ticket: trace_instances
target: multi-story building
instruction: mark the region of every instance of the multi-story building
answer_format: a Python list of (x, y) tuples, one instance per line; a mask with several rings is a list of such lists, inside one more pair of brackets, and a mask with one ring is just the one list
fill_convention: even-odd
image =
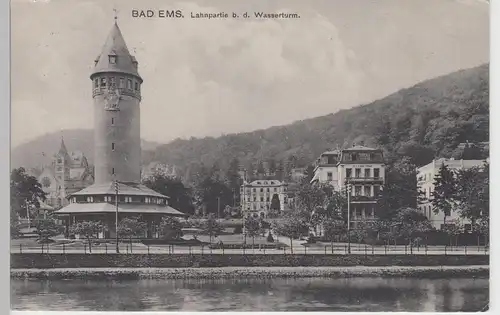
[(274, 195), (278, 196), (280, 203), (280, 211), (284, 211), (285, 206), (288, 202), (287, 193), (287, 185), (279, 180), (266, 179), (262, 180), (255, 180), (249, 183), (245, 181), (240, 188), (241, 202), (240, 200), (243, 216), (251, 215), (255, 216), (266, 217), (271, 206), (272, 199)]
[(50, 207), (57, 208), (64, 206), (68, 204), (67, 196), (92, 184), (94, 180), (93, 173), (84, 154), (80, 151), (68, 152), (63, 139), (61, 139), (61, 145), (58, 152), (54, 157), (51, 165), (44, 166), (41, 172), (37, 177), (42, 186), (42, 190), (46, 193), (46, 199), (45, 203)]
[(456, 170), (469, 169), (475, 167), (482, 167), (486, 161), (482, 160), (460, 160), (440, 158), (440, 159), (434, 160), (428, 164), (417, 169), (417, 181), (419, 188), (422, 193), (422, 199), (419, 204), (419, 208), (422, 212), (431, 222), (436, 229), (442, 229), (449, 222), (457, 220), (464, 224), (466, 229), (470, 229), (469, 222), (459, 217), (458, 213), (452, 211), (449, 216), (446, 216), (446, 223), (444, 213), (434, 213), (432, 202), (432, 197), (435, 187), (435, 178), (443, 164), (451, 170)]
[(351, 220), (355, 226), (357, 221), (374, 220), (376, 215), (376, 207), (378, 194), (385, 181), (385, 167), (382, 150), (356, 145), (349, 148), (324, 152), (318, 159), (314, 171), (314, 176), (310, 183), (319, 183), (332, 185), (336, 191), (345, 191), (347, 183), (351, 185)]

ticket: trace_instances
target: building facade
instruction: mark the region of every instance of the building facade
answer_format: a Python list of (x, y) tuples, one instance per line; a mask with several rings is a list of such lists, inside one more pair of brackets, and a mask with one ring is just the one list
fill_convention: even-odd
[(283, 211), (288, 202), (287, 193), (287, 185), (279, 180), (265, 179), (263, 180), (255, 180), (249, 183), (245, 181), (240, 188), (240, 201), (242, 209), (242, 213), (244, 217), (251, 215), (266, 218), (270, 209), (274, 194), (278, 196), (280, 203), (280, 211)]
[(51, 164), (43, 167), (41, 172), (37, 177), (42, 186), (42, 190), (47, 194), (45, 204), (55, 209), (65, 206), (69, 203), (67, 197), (71, 194), (93, 184), (94, 180), (92, 168), (89, 165), (87, 159), (81, 151), (68, 152), (63, 138), (61, 140), (61, 145), (57, 154), (55, 154)]
[(86, 220), (100, 220), (105, 227), (98, 237), (103, 238), (114, 238), (116, 234), (116, 212), (119, 220), (128, 217), (139, 217), (148, 224), (142, 237), (151, 238), (158, 237), (158, 226), (163, 216), (173, 216), (184, 217), (185, 215), (168, 205), (168, 197), (158, 193), (141, 184), (140, 104), (142, 79), (138, 72), (138, 62), (129, 52), (119, 28), (115, 21), (101, 52), (94, 62), (94, 68), (90, 76), (92, 83), (94, 111), (95, 184), (69, 195), (69, 204), (55, 213), (65, 218), (67, 230), (71, 224)]
[(443, 164), (451, 170), (455, 170), (456, 171), (464, 169), (469, 169), (475, 167), (482, 167), (486, 161), (482, 160), (460, 160), (440, 158), (442, 159), (433, 160), (432, 162), (417, 169), (417, 180), (418, 186), (422, 194), (422, 199), (419, 204), (418, 208), (431, 222), (432, 225), (437, 229), (442, 229), (449, 222), (457, 220), (464, 224), (467, 230), (468, 228), (469, 221), (459, 217), (458, 213), (452, 211), (449, 216), (446, 216), (446, 220), (443, 212), (435, 213), (432, 204), (432, 197), (435, 187), (435, 178)]
[(345, 192), (348, 184), (351, 184), (351, 198), (350, 202), (351, 220), (356, 227), (356, 221), (367, 221), (374, 220), (376, 216), (377, 197), (385, 182), (385, 164), (382, 151), (378, 149), (355, 145), (353, 147), (325, 152), (317, 159), (314, 171), (314, 175), (311, 184), (318, 183), (331, 185), (335, 191)]

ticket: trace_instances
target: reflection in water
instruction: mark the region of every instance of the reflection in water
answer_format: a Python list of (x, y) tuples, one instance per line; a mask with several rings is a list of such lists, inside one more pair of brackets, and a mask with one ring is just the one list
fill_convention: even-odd
[(478, 311), (488, 303), (489, 285), (488, 279), (449, 279), (359, 278), (331, 279), (319, 278), (305, 278), (301, 279), (269, 279), (169, 280), (101, 280), (53, 280), (49, 281), (11, 280), (11, 308), (18, 310), (81, 310), (104, 311), (171, 311), (175, 310), (194, 311), (226, 311), (230, 310), (253, 311), (418, 311), (434, 312), (451, 311)]

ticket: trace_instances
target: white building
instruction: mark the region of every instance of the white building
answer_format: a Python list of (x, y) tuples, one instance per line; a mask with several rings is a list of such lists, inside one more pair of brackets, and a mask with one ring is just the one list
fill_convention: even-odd
[[(417, 169), (417, 180), (420, 191), (423, 193), (422, 200), (419, 205), (419, 208), (431, 222), (436, 229), (444, 228), (445, 220), (444, 214), (440, 211), (438, 214), (434, 213), (432, 205), (432, 194), (435, 188), (435, 177), (439, 172), (439, 170), (444, 163), (450, 170), (456, 170), (469, 169), (475, 167), (480, 167), (484, 165), (485, 161), (483, 160), (458, 160), (441, 158), (421, 167)], [(462, 224), (465, 224), (466, 229), (470, 229), (468, 220), (461, 219), (456, 211), (452, 211), (449, 216), (446, 217), (446, 222), (450, 222), (458, 219)]]
[(326, 151), (318, 158), (311, 183), (319, 183), (332, 185), (336, 191), (345, 191), (347, 183), (352, 184), (351, 201), (351, 221), (355, 224), (356, 221), (375, 219), (376, 207), (378, 193), (384, 184), (385, 172), (385, 165), (382, 150), (356, 145), (352, 147), (340, 150)]
[(240, 188), (241, 202), (243, 216), (252, 215), (266, 218), (271, 205), (272, 198), (276, 194), (280, 201), (280, 211), (283, 211), (285, 206), (289, 202), (286, 193), (288, 185), (278, 180), (264, 179), (262, 180), (256, 180), (249, 183), (245, 181)]

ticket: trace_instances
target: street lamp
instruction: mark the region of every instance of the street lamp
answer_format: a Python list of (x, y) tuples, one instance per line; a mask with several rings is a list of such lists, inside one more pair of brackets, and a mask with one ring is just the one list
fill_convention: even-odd
[(114, 185), (115, 191), (115, 225), (116, 243), (116, 253), (119, 253), (119, 246), (118, 227), (118, 201), (119, 185), (118, 181), (115, 179)]
[(351, 189), (351, 185), (349, 182), (347, 185), (347, 225), (348, 243), (348, 252), (350, 255), (351, 251), (350, 232), (350, 201)]

